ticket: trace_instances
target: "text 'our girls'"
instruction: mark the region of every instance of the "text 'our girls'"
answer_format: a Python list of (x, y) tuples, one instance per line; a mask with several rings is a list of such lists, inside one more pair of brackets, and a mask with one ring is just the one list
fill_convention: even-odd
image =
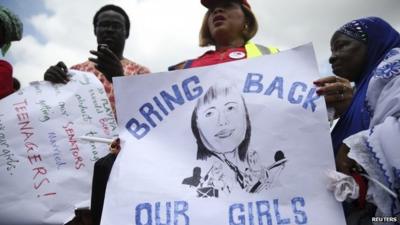
[[(140, 117), (133, 117), (125, 124), (125, 128), (137, 139), (141, 139), (149, 133), (152, 128), (156, 128), (158, 124), (164, 120), (175, 108), (181, 106), (187, 102), (195, 100), (203, 94), (204, 89), (198, 76), (192, 76), (186, 79), (185, 79), (179, 84), (173, 84), (169, 90), (161, 90), (158, 95), (141, 105), (138, 110)], [(298, 105), (304, 109), (313, 112), (315, 111), (317, 106), (315, 102), (319, 97), (316, 93), (315, 87), (310, 87), (303, 82), (297, 81), (292, 83), (288, 86), (284, 84), (285, 80), (282, 76), (276, 76), (271, 82), (265, 83), (262, 82), (264, 77), (262, 74), (254, 73), (248, 73), (243, 86), (242, 92), (246, 94), (260, 94), (265, 96), (276, 97), (283, 100), (287, 100), (287, 103)], [(287, 90), (284, 90), (285, 87), (291, 87)]]
[[(282, 206), (278, 199), (274, 199), (270, 201), (266, 200), (262, 200), (253, 202), (241, 203), (236, 203), (229, 206), (227, 211), (227, 224), (232, 225), (273, 225), (271, 224), (283, 225), (287, 224), (300, 225), (308, 224), (308, 218), (305, 209), (306, 204), (304, 197), (293, 197), (289, 203), (283, 204), (287, 207)], [(194, 212), (190, 212), (189, 203), (186, 201), (175, 201), (173, 202), (164, 202), (166, 203), (157, 202), (153, 204), (148, 202), (138, 204), (134, 209), (135, 217), (134, 215), (135, 224), (140, 225), (188, 225), (192, 223), (190, 216)]]

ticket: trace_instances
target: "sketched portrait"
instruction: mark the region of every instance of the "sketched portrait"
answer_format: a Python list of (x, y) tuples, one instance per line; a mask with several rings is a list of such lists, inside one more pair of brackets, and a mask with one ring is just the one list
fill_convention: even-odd
[(221, 155), (228, 153), (232, 153), (234, 157), (241, 161), (245, 161), (250, 141), (251, 131), (251, 126), (248, 112), (245, 101), (238, 90), (233, 86), (226, 86), (212, 85), (207, 91), (198, 101), (193, 111), (191, 123), (192, 131), (197, 142), (197, 159), (204, 160), (214, 155)]
[[(204, 173), (198, 172), (197, 177), (200, 177), (200, 183), (195, 184), (197, 196), (203, 198), (214, 197), (218, 198), (222, 195), (228, 195), (233, 191), (238, 190), (242, 190), (249, 193), (257, 193), (271, 187), (273, 182), (283, 168), (287, 160), (282, 151), (274, 153), (279, 155), (271, 165), (266, 166), (261, 162), (259, 154), (254, 150), (249, 150), (251, 135), (251, 124), (248, 110), (244, 99), (239, 90), (234, 85), (216, 84), (211, 86), (197, 102), (194, 108), (191, 118), (191, 128), (197, 144), (197, 151), (196, 156), (197, 160), (206, 161), (210, 158), (212, 166), (207, 168), (203, 168)], [(186, 181), (193, 178), (189, 177), (183, 180), (182, 184), (189, 185)], [(260, 149), (264, 146), (256, 146)]]

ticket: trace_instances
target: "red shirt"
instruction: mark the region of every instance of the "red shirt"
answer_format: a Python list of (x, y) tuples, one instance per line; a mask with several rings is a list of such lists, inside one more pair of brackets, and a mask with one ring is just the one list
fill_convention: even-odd
[(0, 99), (9, 95), (14, 92), (13, 87), (13, 81), (12, 74), (13, 72), (11, 64), (10, 65), (7, 61), (1, 60), (0, 61)]
[(190, 68), (204, 66), (212, 65), (227, 62), (238, 60), (247, 58), (246, 57), (246, 51), (244, 47), (240, 47), (242, 48), (231, 48), (221, 51), (208, 51), (198, 58), (193, 60), (190, 65), (186, 66), (186, 68)]
[[(86, 62), (76, 65), (72, 66), (71, 69), (73, 69), (81, 71), (90, 72), (94, 73), (103, 85), (104, 87), (110, 102), (113, 111), (115, 114), (115, 99), (113, 90), (113, 86), (102, 73), (95, 68), (95, 64), (94, 63), (90, 61), (86, 61)], [(120, 61), (122, 65), (124, 71), (124, 75), (126, 76), (144, 74), (150, 73), (150, 72), (147, 68), (136, 63), (125, 58)]]

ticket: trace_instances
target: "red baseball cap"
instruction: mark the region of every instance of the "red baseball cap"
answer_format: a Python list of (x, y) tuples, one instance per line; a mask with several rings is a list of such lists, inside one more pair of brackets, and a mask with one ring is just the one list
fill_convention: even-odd
[[(215, 4), (221, 1), (225, 1), (223, 0), (201, 0), (201, 4), (207, 8), (209, 8)], [(227, 1), (234, 1), (239, 3), (240, 4), (247, 6), (249, 8), (251, 8), (248, 2), (246, 1), (248, 0), (224, 0)]]

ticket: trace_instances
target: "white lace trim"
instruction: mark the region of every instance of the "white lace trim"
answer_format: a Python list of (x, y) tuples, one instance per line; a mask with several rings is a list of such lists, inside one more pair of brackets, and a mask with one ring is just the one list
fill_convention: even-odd
[[(380, 165), (376, 159), (380, 155), (373, 156), (368, 149), (368, 129), (367, 131), (363, 131), (351, 136), (343, 141), (348, 147), (349, 145), (350, 151), (348, 157), (353, 159), (364, 168), (367, 173), (372, 177), (376, 179), (382, 183), (388, 185), (384, 178), (386, 175), (381, 169)], [(390, 195), (383, 189), (372, 182), (368, 182), (368, 186), (367, 199), (372, 200), (378, 207), (380, 212), (384, 215), (391, 215), (391, 205), (392, 199)], [(373, 146), (374, 148), (380, 146)]]

